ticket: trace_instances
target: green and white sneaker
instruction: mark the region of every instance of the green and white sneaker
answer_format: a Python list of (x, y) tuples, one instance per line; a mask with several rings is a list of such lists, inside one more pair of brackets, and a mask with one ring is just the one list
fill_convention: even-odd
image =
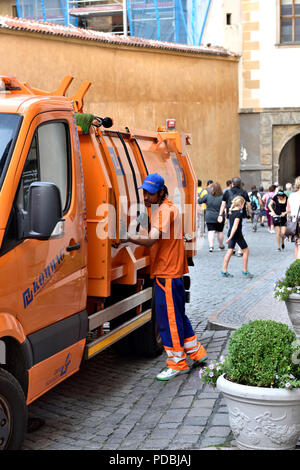
[(157, 375), (156, 378), (157, 380), (166, 381), (170, 380), (179, 375), (185, 374), (189, 372), (189, 369), (181, 370), (175, 370), (171, 368), (166, 368)]

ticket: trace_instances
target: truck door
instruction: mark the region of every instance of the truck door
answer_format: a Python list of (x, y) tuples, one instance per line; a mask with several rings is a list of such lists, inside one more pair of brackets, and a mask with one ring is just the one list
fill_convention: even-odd
[(18, 210), (27, 208), (29, 186), (32, 182), (39, 181), (55, 183), (60, 190), (64, 221), (64, 234), (57, 238), (52, 237), (48, 240), (25, 239), (15, 247), (19, 275), (18, 284), (18, 294), (20, 302), (20, 308), (17, 316), (27, 335), (43, 329), (43, 334), (49, 341), (55, 343), (55, 329), (52, 325), (60, 321), (60, 332), (64, 331), (66, 344), (76, 340), (76, 335), (80, 326), (80, 314), (74, 324), (71, 320), (71, 316), (85, 309), (86, 295), (86, 272), (85, 225), (82, 210), (84, 196), (82, 190), (83, 184), (80, 180), (80, 156), (77, 142), (74, 137), (76, 132), (71, 113), (61, 111), (40, 114), (33, 120), (27, 139), (29, 147), (26, 153), (26, 157), (15, 201)]

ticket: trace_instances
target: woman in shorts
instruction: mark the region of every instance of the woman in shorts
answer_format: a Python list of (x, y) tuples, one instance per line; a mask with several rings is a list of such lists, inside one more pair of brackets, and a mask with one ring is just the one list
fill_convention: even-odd
[(282, 251), (285, 247), (284, 241), (287, 222), (287, 202), (288, 198), (282, 189), (279, 189), (277, 193), (273, 198), (268, 201), (268, 207), (270, 211), (270, 215), (272, 216), (275, 229), (276, 233), (277, 251)]
[(232, 277), (234, 276), (227, 271), (229, 262), (234, 250), (236, 244), (238, 244), (243, 251), (243, 267), (242, 276), (249, 278), (253, 278), (253, 274), (248, 271), (248, 267), (249, 249), (246, 241), (243, 235), (242, 230), (243, 208), (245, 204), (245, 199), (241, 196), (236, 196), (232, 201), (231, 206), (229, 210), (229, 224), (228, 239), (224, 242), (229, 245), (227, 252), (224, 258), (223, 267), (221, 273), (223, 277)]
[(211, 192), (206, 194), (197, 201), (201, 204), (206, 202), (206, 210), (205, 219), (207, 227), (208, 233), (209, 252), (214, 252), (214, 243), (215, 235), (216, 233), (219, 245), (219, 250), (224, 250), (223, 239), (224, 238), (223, 233), (225, 218), (219, 223), (217, 219), (219, 214), (220, 207), (222, 202), (223, 192), (219, 183), (217, 182), (211, 184)]

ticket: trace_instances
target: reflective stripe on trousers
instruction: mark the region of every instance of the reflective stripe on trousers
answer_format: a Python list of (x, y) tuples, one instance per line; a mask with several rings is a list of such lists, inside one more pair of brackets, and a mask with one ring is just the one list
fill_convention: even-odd
[(167, 356), (167, 363), (168, 367), (178, 370), (184, 370), (189, 367), (186, 361), (187, 353), (193, 360), (197, 360), (203, 356), (205, 351), (197, 339), (190, 322), (185, 313), (185, 293), (184, 284), (182, 278), (170, 279), (165, 279), (157, 278), (155, 285), (155, 298), (156, 318), (159, 331)]

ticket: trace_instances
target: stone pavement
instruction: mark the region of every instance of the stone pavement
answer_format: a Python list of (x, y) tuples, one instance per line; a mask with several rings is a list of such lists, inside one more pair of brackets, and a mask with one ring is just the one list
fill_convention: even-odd
[[(33, 403), (29, 409), (31, 415), (45, 418), (47, 424), (33, 434), (27, 434), (23, 449), (72, 450), (87, 450), (91, 449), (123, 451), (152, 450), (161, 451), (215, 449), (236, 449), (229, 425), (227, 409), (221, 394), (199, 380), (199, 368), (192, 368), (189, 374), (179, 376), (169, 382), (160, 382), (154, 379), (156, 375), (165, 365), (165, 354), (153, 359), (148, 359), (118, 355), (114, 349), (110, 348), (84, 364), (79, 372)], [(275, 281), (280, 278), (293, 260), (293, 245), (288, 243), (284, 252), (276, 252), (275, 236), (267, 232), (266, 228), (259, 228), (258, 232), (252, 233), (249, 223), (247, 239), (251, 251), (249, 269), (256, 276), (251, 280), (241, 278), (242, 260), (233, 256), (229, 269), (235, 276), (231, 279), (223, 279), (220, 274), (224, 252), (209, 253), (206, 238), (199, 241), (199, 251), (191, 272), (192, 283), (191, 294), (191, 303), (187, 305), (187, 313), (200, 340), (207, 350), (210, 361), (226, 354), (228, 340), (233, 330), (245, 322), (259, 318), (268, 318), (290, 324), (284, 304), (274, 301), (272, 292)]]

